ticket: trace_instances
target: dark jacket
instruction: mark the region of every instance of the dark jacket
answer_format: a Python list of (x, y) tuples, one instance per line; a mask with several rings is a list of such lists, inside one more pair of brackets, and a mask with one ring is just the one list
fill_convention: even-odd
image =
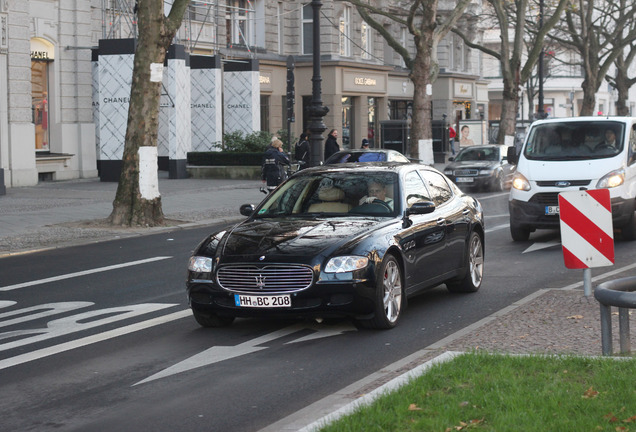
[(310, 156), (310, 151), (309, 142), (304, 137), (300, 137), (302, 138), (296, 143), (295, 148), (295, 159), (300, 165), (299, 169), (307, 168), (309, 166)]
[(325, 143), (324, 154), (324, 158), (325, 162), (328, 158), (328, 157), (337, 152), (341, 149), (340, 148), (337, 142), (335, 137), (332, 135), (328, 135), (328, 136)]
[(273, 190), (286, 179), (286, 173), (284, 165), (290, 165), (290, 162), (283, 152), (281, 152), (275, 147), (269, 146), (263, 155), (262, 172), (261, 178), (266, 181), (268, 190)]

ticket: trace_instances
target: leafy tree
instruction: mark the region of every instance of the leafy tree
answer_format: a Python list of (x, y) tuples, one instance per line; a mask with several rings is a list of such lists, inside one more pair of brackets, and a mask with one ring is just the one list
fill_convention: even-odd
[[(439, 71), (439, 65), (437, 59), (437, 50), (440, 42), (463, 15), (465, 9), (470, 4), (472, 0), (458, 0), (454, 8), (446, 13), (438, 13), (438, 0), (382, 1), (371, 2), (359, 0), (342, 0), (355, 6), (362, 18), (386, 40), (387, 44), (401, 56), (406, 66), (410, 71), (409, 75), (414, 87), (412, 124), (411, 129), (412, 135), (410, 154), (412, 158), (419, 158), (419, 140), (432, 141), (431, 106), (432, 96), (427, 89), (437, 78)], [(415, 49), (414, 57), (384, 25), (384, 20), (388, 20), (405, 27), (413, 38)]]
[[(169, 15), (164, 16), (164, 0), (137, 0), (137, 12), (139, 36), (136, 47), (125, 143), (121, 174), (112, 211), (107, 221), (114, 225), (133, 226), (155, 226), (164, 224), (164, 217), (158, 188), (156, 158), (159, 105), (160, 101), (161, 81), (151, 76), (151, 68), (164, 63), (166, 52), (180, 26), (186, 9), (190, 0), (174, 0)], [(140, 154), (143, 160), (151, 160), (154, 154), (154, 166), (140, 166)], [(140, 183), (140, 173), (144, 181)]]

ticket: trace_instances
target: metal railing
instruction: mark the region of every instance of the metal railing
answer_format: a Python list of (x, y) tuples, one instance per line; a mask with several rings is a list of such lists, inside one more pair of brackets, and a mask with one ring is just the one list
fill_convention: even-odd
[(619, 308), (619, 340), (621, 353), (629, 353), (631, 349), (630, 337), (629, 310), (636, 308), (636, 277), (627, 277), (603, 283), (597, 286), (594, 292), (595, 299), (600, 302), (601, 333), (602, 337), (602, 351), (603, 355), (613, 355), (612, 338), (611, 306), (615, 306)]

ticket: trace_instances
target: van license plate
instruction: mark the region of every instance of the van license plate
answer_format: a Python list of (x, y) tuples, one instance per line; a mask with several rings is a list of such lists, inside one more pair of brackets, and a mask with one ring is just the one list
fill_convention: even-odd
[(559, 206), (546, 206), (545, 209), (545, 215), (558, 215), (559, 213)]

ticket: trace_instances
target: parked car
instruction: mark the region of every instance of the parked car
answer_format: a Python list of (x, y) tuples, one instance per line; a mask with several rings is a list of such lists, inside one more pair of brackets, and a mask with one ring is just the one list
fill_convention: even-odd
[(480, 288), (484, 269), (484, 228), (482, 207), (476, 199), (465, 194), (436, 169), (421, 164), (385, 163), (362, 163), (315, 167), (300, 171), (282, 184), (258, 205), (244, 204), (240, 212), (248, 218), (229, 229), (207, 235), (196, 248), (188, 263), (187, 292), (190, 306), (197, 322), (204, 327), (228, 326), (237, 317), (305, 317), (322, 318), (347, 316), (370, 328), (391, 328), (396, 325), (406, 305), (406, 298), (443, 283), (450, 292), (475, 292)]
[(507, 163), (507, 146), (499, 145), (467, 146), (460, 150), (455, 158), (449, 157), (450, 163), (444, 169), (444, 174), (458, 185), (466, 188), (500, 191), (510, 187), (515, 170), (515, 165)]
[(385, 149), (353, 149), (351, 150), (342, 150), (335, 153), (328, 158), (325, 162), (325, 164), (335, 164), (361, 162), (399, 162), (408, 163), (412, 161), (401, 153), (395, 150)]
[(541, 120), (532, 124), (520, 153), (511, 150), (509, 158), (518, 164), (509, 198), (510, 231), (513, 241), (527, 241), (531, 232), (537, 229), (560, 229), (558, 196), (561, 192), (605, 188), (610, 192), (613, 228), (620, 231), (622, 240), (636, 241), (636, 117), (610, 117), (590, 116)]

